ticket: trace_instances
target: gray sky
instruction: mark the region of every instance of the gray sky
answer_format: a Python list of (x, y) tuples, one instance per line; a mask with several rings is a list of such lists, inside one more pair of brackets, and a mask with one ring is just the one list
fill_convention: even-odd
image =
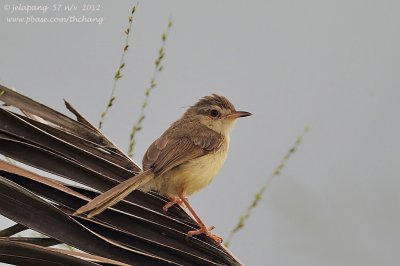
[[(400, 128), (399, 124), (400, 46), (400, 1), (339, 0), (333, 1), (139, 1), (122, 80), (118, 83), (117, 99), (105, 123), (104, 131), (118, 146), (127, 147), (130, 128), (137, 115), (153, 71), (153, 64), (161, 43), (160, 36), (171, 16), (174, 23), (167, 42), (165, 67), (157, 81), (159, 85), (151, 96), (143, 131), (138, 134), (135, 160), (139, 162), (148, 145), (164, 131), (185, 109), (199, 98), (214, 92), (227, 96), (239, 109), (252, 112), (254, 116), (239, 121), (232, 132), (230, 154), (224, 167), (211, 185), (189, 199), (208, 225), (215, 225), (217, 234), (226, 237), (254, 196), (306, 125), (311, 127), (299, 150), (288, 163), (281, 176), (275, 179), (245, 228), (234, 239), (230, 249), (248, 265), (398, 265), (400, 240), (400, 199), (399, 188)], [(131, 1), (62, 1), (63, 4), (74, 4), (81, 8), (81, 3), (100, 5), (100, 11), (52, 12), (54, 1), (22, 1), (0, 0), (0, 79), (2, 83), (54, 108), (64, 111), (62, 98), (66, 98), (93, 122), (97, 122), (109, 96), (113, 76), (119, 62)], [(7, 23), (6, 17), (58, 17), (71, 15), (104, 18), (103, 23), (43, 23), (29, 24)], [(14, 13), (4, 10), (4, 5), (27, 2), (51, 7), (46, 13), (18, 11)], [(2, 218), (1, 227), (9, 222)]]

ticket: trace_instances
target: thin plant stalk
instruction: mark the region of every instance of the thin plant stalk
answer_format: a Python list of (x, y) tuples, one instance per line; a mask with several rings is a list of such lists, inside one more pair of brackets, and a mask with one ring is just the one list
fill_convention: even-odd
[(122, 70), (125, 66), (125, 57), (127, 53), (129, 46), (129, 39), (132, 28), (133, 20), (133, 16), (136, 10), (136, 6), (133, 6), (130, 16), (128, 18), (128, 26), (126, 30), (124, 31), (125, 35), (125, 43), (122, 52), (119, 64), (119, 66), (114, 75), (113, 81), (110, 98), (109, 99), (105, 109), (101, 114), (101, 115), (98, 126), (100, 130), (101, 129), (105, 120), (107, 114), (109, 110), (113, 105), (114, 102), (116, 98), (116, 88), (118, 80), (122, 78), (123, 77), (122, 72)]
[(229, 246), (235, 234), (236, 234), (245, 227), (245, 223), (251, 216), (252, 212), (257, 206), (262, 199), (265, 193), (269, 187), (274, 178), (280, 175), (283, 169), (285, 168), (288, 161), (291, 157), (298, 149), (299, 145), (301, 144), (306, 133), (308, 132), (309, 128), (305, 127), (303, 131), (296, 140), (294, 144), (290, 148), (282, 159), (280, 163), (266, 181), (263, 185), (257, 192), (253, 200), (246, 210), (241, 216), (237, 224), (231, 231), (224, 244), (227, 248)]
[(128, 156), (133, 157), (134, 146), (136, 142), (135, 138), (137, 133), (142, 129), (142, 125), (144, 121), (145, 117), (145, 110), (148, 105), (151, 92), (157, 85), (156, 81), (158, 76), (163, 69), (164, 65), (163, 66), (163, 61), (165, 57), (165, 47), (169, 32), (172, 26), (172, 22), (171, 18), (168, 22), (166, 31), (162, 34), (161, 38), (162, 42), (161, 48), (159, 49), (158, 56), (154, 63), (154, 69), (152, 77), (148, 86), (145, 91), (145, 97), (144, 101), (141, 106), (140, 112), (137, 120), (135, 124), (133, 124), (130, 134), (130, 137), (128, 151)]

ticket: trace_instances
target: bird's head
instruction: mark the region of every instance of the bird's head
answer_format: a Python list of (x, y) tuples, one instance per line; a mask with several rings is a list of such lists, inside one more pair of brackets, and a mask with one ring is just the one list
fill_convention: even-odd
[(244, 111), (237, 111), (232, 103), (226, 98), (222, 96), (215, 94), (210, 95), (212, 96), (206, 96), (200, 99), (196, 104), (192, 106), (185, 112), (184, 117), (198, 120), (209, 128), (221, 134), (226, 135), (228, 134), (238, 118), (252, 115), (251, 113)]

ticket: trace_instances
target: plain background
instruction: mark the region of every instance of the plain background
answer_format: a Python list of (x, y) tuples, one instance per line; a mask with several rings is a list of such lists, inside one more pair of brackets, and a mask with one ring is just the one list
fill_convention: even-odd
[[(134, 159), (139, 162), (148, 145), (190, 106), (201, 97), (215, 92), (227, 96), (239, 109), (253, 112), (253, 116), (239, 121), (232, 132), (230, 154), (224, 167), (209, 187), (189, 199), (207, 224), (216, 226), (216, 234), (226, 237), (253, 198), (256, 191), (264, 183), (306, 125), (311, 127), (300, 148), (288, 163), (281, 176), (275, 179), (243, 230), (233, 239), (231, 250), (247, 265), (399, 265), (400, 229), (399, 161), (400, 157), (399, 94), (400, 76), (400, 1), (343, 0), (329, 1), (314, 0), (234, 1), (140, 1), (135, 15), (130, 45), (122, 78), (117, 85), (117, 99), (105, 122), (104, 131), (119, 146), (126, 149), (131, 125), (136, 121), (145, 90), (149, 83), (161, 41), (160, 37), (171, 16), (173, 23), (166, 47), (165, 67), (157, 80), (158, 85), (151, 94), (143, 130), (138, 134)], [(127, 20), (133, 1), (60, 1), (64, 4), (100, 4), (102, 10), (84, 14), (104, 18), (103, 24), (10, 24), (4, 19), (12, 14), (3, 10), (5, 4), (27, 3), (52, 6), (55, 1), (20, 1), (2, 0), (0, 8), (0, 82), (64, 113), (62, 98), (66, 98), (92, 122), (97, 123), (109, 97), (114, 73), (119, 63)], [(35, 13), (28, 14), (42, 17), (67, 16), (69, 12), (53, 13), (49, 11), (45, 14)], [(3, 217), (0, 221), (1, 228), (11, 223)]]

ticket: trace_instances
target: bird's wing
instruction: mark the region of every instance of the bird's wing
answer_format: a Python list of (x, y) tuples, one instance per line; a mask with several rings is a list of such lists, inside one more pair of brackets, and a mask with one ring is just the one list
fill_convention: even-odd
[(171, 137), (168, 133), (162, 136), (151, 144), (143, 158), (143, 169), (146, 170), (152, 168), (156, 176), (158, 176), (171, 169), (185, 162), (199, 157), (215, 151), (219, 149), (224, 141), (224, 137), (216, 132), (212, 132), (212, 134), (197, 134), (181, 137)]

